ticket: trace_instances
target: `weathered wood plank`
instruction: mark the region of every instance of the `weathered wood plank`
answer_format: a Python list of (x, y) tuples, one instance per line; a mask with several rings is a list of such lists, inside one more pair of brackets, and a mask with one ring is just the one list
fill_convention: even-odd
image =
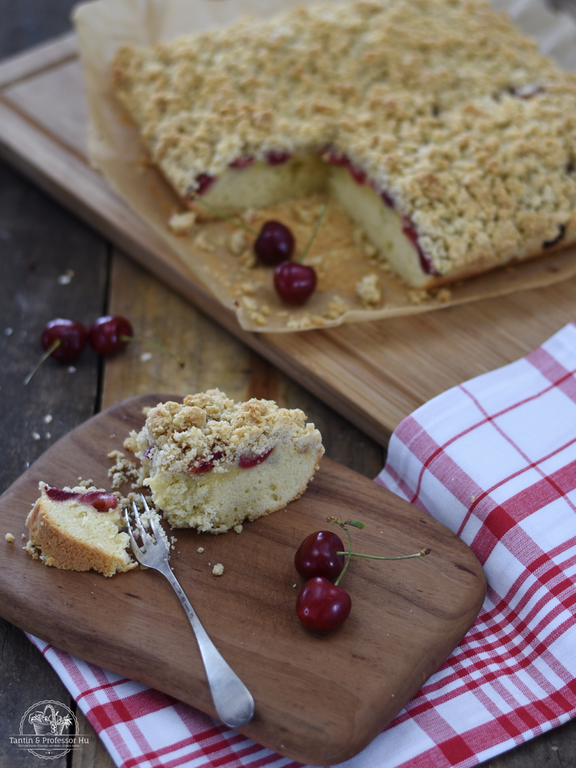
[(77, 58), (77, 43), (75, 34), (68, 31), (51, 39), (47, 42), (34, 46), (23, 53), (19, 53), (8, 56), (9, 48), (3, 40), (0, 44), (5, 52), (3, 57), (0, 78), (0, 87), (10, 86), (22, 80), (30, 77), (31, 72), (43, 72), (67, 60)]
[[(0, 470), (0, 490), (5, 490), (50, 444), (93, 413), (97, 399), (98, 361), (96, 355), (86, 352), (75, 365), (75, 373), (68, 373), (68, 367), (49, 359), (25, 388), (22, 381), (38, 360), (42, 351), (39, 340), (41, 328), (51, 318), (63, 315), (89, 323), (100, 313), (105, 290), (107, 251), (99, 237), (6, 166), (0, 164), (0, 282), (3, 292), (0, 308), (0, 353), (3, 362), (0, 375), (0, 448), (2, 455)], [(69, 696), (56, 676), (23, 634), (0, 619), (0, 709), (1, 713), (0, 765), (30, 766), (31, 754), (12, 748), (6, 735), (18, 730), (20, 718), (35, 702), (50, 699), (70, 704)], [(55, 764), (64, 767), (67, 758), (62, 758)], [(63, 277), (71, 280), (66, 285), (59, 281)]]
[[(38, 340), (39, 329), (48, 319), (61, 313), (64, 307), (75, 313), (98, 308), (103, 298), (97, 294), (104, 289), (105, 251), (99, 249), (99, 239), (5, 166), (0, 165), (0, 284), (2, 288), (0, 307), (0, 352), (3, 362), (0, 377), (0, 447), (3, 459), (0, 471), (0, 489), (4, 490), (45, 447), (93, 411), (96, 393), (94, 361), (84, 363), (73, 376), (49, 363), (42, 373), (44, 384), (40, 391), (23, 387), (23, 378), (37, 359), (41, 350)], [(28, 767), (39, 760), (27, 751), (20, 751), (9, 743), (9, 735), (18, 732), (20, 719), (28, 708), (38, 701), (55, 700), (71, 704), (69, 694), (51, 668), (19, 629), (0, 619), (0, 766)], [(69, 29), (69, 11), (73, 4), (72, 0), (55, 0), (35, 6), (34, 12), (25, 4), (0, 0), (0, 55), (4, 57)], [(1, 85), (15, 82), (33, 67), (43, 69), (73, 54), (76, 42), (68, 34), (66, 39), (53, 40), (7, 62), (2, 69)], [(76, 278), (67, 286), (61, 286), (56, 279), (73, 265)], [(65, 768), (69, 759), (65, 756), (50, 762), (57, 768)], [(91, 297), (77, 286), (90, 287)], [(44, 420), (49, 414), (54, 418), (48, 425)], [(41, 439), (33, 439), (32, 432), (37, 432)]]
[(75, 750), (72, 756), (72, 760), (69, 768), (112, 768), (115, 764), (96, 733), (81, 711), (78, 708), (76, 715), (78, 721), (80, 733), (86, 736), (88, 740), (88, 744), (81, 749)]
[[(20, 722), (26, 711), (36, 703), (49, 700), (61, 702), (70, 706), (70, 698), (67, 690), (36, 648), (32, 645), (21, 631), (0, 618), (0, 765), (12, 768), (29, 768), (37, 758), (25, 749), (21, 749), (10, 741), (10, 737), (18, 739)], [(66, 768), (67, 762), (66, 755), (49, 762), (56, 768)]]

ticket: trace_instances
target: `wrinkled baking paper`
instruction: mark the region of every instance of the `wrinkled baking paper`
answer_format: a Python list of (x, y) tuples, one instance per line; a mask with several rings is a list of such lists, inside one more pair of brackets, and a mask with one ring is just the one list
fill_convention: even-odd
[[(98, 0), (78, 6), (74, 12), (85, 76), (90, 115), (89, 149), (91, 160), (117, 192), (164, 239), (194, 274), (226, 307), (236, 312), (240, 324), (245, 330), (272, 332), (294, 331), (406, 315), (551, 284), (576, 274), (576, 250), (573, 246), (518, 265), (510, 266), (430, 292), (408, 289), (395, 279), (376, 258), (370, 256), (370, 246), (340, 207), (329, 199), (320, 230), (305, 261), (318, 271), (318, 289), (303, 307), (283, 304), (272, 287), (272, 268), (251, 265), (251, 241), (243, 255), (235, 255), (230, 248), (230, 237), (242, 231), (223, 221), (198, 225), (186, 236), (175, 236), (167, 225), (172, 214), (185, 210), (170, 186), (148, 160), (138, 132), (113, 96), (110, 65), (121, 44), (149, 45), (185, 34), (231, 23), (245, 13), (266, 17), (308, 0)], [(576, 25), (569, 17), (548, 12), (540, 0), (494, 0), (495, 9), (506, 11), (524, 32), (537, 39), (541, 50), (566, 69), (576, 70)], [(249, 224), (255, 231), (268, 218), (280, 219), (294, 231), (298, 253), (302, 252), (314, 228), (322, 198), (318, 196), (259, 210)], [(363, 306), (355, 286), (364, 278), (367, 287), (377, 284), (383, 298), (372, 306)]]

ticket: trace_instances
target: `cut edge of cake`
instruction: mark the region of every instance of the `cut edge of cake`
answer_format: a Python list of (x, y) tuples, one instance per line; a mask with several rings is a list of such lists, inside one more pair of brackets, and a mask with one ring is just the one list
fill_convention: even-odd
[(79, 486), (75, 487), (55, 488), (44, 482), (39, 482), (40, 495), (26, 519), (26, 525), (29, 531), (29, 539), (25, 548), (32, 558), (41, 560), (45, 565), (64, 570), (85, 571), (94, 570), (108, 577), (133, 569), (138, 565), (129, 552), (129, 536), (123, 529), (125, 524), (117, 505), (117, 497), (99, 488)]
[(253, 399), (237, 404), (219, 389), (185, 397), (183, 403), (169, 402), (159, 404), (148, 413), (144, 427), (138, 432), (132, 432), (125, 444), (141, 461), (141, 483), (150, 488), (153, 501), (172, 527), (192, 527), (204, 532), (223, 533), (248, 520), (253, 520), (281, 509), (304, 492), (317, 469), (324, 450), (319, 431), (307, 419), (300, 409), (279, 408), (274, 401)]
[[(194, 39), (205, 60), (195, 74), (185, 39), (141, 51), (124, 47), (114, 63), (116, 94), (139, 126), (151, 156), (183, 201), (201, 216), (207, 214), (201, 200), (225, 213), (235, 212), (329, 188), (378, 249), (381, 256), (409, 287), (430, 288), (572, 244), (576, 239), (576, 183), (574, 135), (576, 115), (576, 76), (559, 71), (510, 21), (483, 2), (378, 2), (365, 0), (340, 7), (323, 4), (286, 12), (277, 28), (273, 19), (240, 21), (230, 27), (199, 34)], [(312, 85), (305, 65), (290, 59), (289, 45), (266, 64), (266, 73), (281, 90), (292, 77), (296, 113), (262, 84), (251, 69), (259, 62), (247, 39), (272, 47), (283, 34), (290, 40), (305, 38), (300, 56), (319, 70), (330, 72), (333, 80)], [(350, 37), (351, 56), (341, 73), (316, 41), (325, 34), (336, 50), (348, 23), (358, 38)], [(183, 83), (199, 81), (200, 106), (187, 112)], [(383, 79), (367, 80), (365, 99), (358, 89), (370, 68), (385, 71), (396, 60), (396, 70)], [(227, 70), (226, 55), (214, 56), (225, 43), (234, 55), (235, 74)], [(377, 47), (378, 35), (390, 36), (390, 45)], [(407, 40), (414, 40), (411, 56), (406, 55)], [(214, 88), (219, 76), (223, 84), (221, 93)]]

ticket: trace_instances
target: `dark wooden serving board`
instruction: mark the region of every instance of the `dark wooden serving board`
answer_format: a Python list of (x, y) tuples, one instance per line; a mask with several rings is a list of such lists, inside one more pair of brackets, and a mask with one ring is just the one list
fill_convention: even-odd
[[(241, 731), (265, 746), (306, 764), (333, 764), (354, 756), (385, 727), (459, 642), (479, 611), (485, 591), (484, 571), (469, 548), (443, 525), (369, 480), (326, 458), (305, 494), (286, 509), (244, 526), (243, 532), (216, 536), (178, 529), (171, 564), (212, 639), (255, 696), (256, 717)], [(166, 396), (147, 395), (131, 398), (90, 419), (51, 447), (0, 498), (0, 614), (12, 623), (77, 656), (159, 689), (214, 716), (214, 711), (192, 631), (174, 593), (160, 574), (139, 569), (107, 579), (99, 574), (57, 570), (32, 559), (23, 549), (26, 515), (37, 496), (40, 479), (56, 486), (74, 485), (81, 476), (109, 489), (107, 453), (121, 446), (127, 433), (143, 424), (142, 406), (155, 404)], [(394, 556), (430, 547), (431, 554), (421, 559), (393, 562), (354, 559), (342, 583), (351, 593), (353, 606), (350, 618), (340, 630), (325, 634), (310, 632), (300, 625), (293, 611), (300, 580), (293, 567), (293, 553), (306, 535), (327, 525), (326, 516), (362, 519), (367, 528), (353, 531), (354, 549), (371, 554)], [(214, 577), (211, 569), (216, 562), (224, 564), (224, 576)], [(17, 537), (13, 544), (4, 540), (7, 531)]]

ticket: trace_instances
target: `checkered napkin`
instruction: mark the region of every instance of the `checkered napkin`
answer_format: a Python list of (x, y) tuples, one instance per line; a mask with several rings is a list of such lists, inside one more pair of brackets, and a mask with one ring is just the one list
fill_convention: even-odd
[[(376, 481), (426, 511), (451, 528), (474, 550), (485, 570), (489, 586), (482, 612), (460, 645), (386, 730), (347, 765), (351, 768), (422, 768), (475, 765), (568, 720), (576, 714), (576, 323), (566, 327), (526, 358), (451, 389), (423, 406), (399, 425), (390, 442), (388, 463)], [(35, 643), (56, 670), (104, 742), (118, 766), (134, 768), (160, 766), (230, 767), (297, 766), (199, 712), (165, 695), (77, 659), (33, 638)]]

